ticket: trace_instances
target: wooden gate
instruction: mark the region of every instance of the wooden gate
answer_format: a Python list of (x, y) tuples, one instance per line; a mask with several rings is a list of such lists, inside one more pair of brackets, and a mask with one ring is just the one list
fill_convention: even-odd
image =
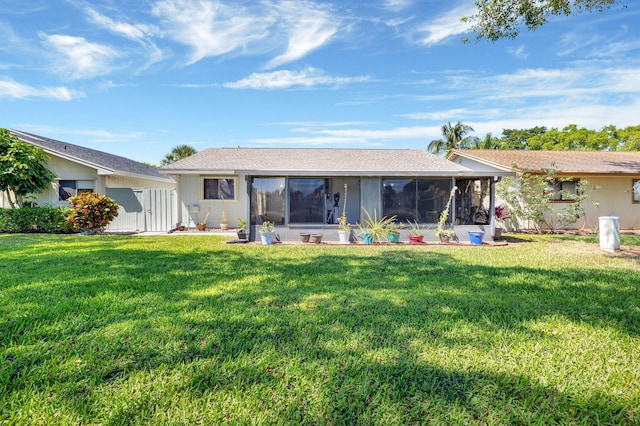
[(145, 192), (145, 220), (147, 232), (165, 232), (175, 227), (177, 220), (176, 195), (175, 190), (169, 189), (147, 189)]
[(128, 232), (166, 232), (175, 227), (177, 216), (175, 189), (143, 189), (121, 188), (106, 188), (106, 195), (114, 200), (119, 206), (118, 217), (106, 227), (107, 231)]

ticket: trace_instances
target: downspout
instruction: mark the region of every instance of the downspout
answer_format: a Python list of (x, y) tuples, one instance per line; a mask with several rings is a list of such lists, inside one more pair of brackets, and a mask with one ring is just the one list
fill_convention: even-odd
[(497, 219), (495, 216), (495, 185), (501, 180), (501, 176), (494, 176), (491, 182), (490, 187), (490, 215), (491, 221), (490, 230), (492, 239), (495, 235), (495, 231)]
[(245, 181), (247, 184), (247, 201), (246, 206), (247, 204), (246, 216), (248, 227), (247, 232), (248, 230), (248, 241), (255, 241), (254, 223), (252, 223), (251, 216), (252, 204), (251, 206), (252, 199), (252, 195), (251, 197), (252, 191), (253, 177), (245, 174)]

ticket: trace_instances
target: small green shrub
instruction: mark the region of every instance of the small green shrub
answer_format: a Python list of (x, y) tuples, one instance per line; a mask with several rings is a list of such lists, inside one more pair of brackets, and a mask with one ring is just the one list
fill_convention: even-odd
[(118, 216), (118, 204), (110, 198), (93, 192), (84, 192), (76, 196), (68, 198), (73, 208), (67, 219), (77, 228), (84, 231), (99, 232), (103, 230), (114, 218)]
[(66, 207), (26, 207), (18, 209), (0, 209), (0, 233), (68, 233), (74, 231), (73, 224), (66, 220), (72, 209)]

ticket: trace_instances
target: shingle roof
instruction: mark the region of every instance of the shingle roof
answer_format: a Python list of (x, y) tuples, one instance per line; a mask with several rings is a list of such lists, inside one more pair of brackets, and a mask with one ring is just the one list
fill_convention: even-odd
[(564, 174), (603, 174), (640, 175), (640, 152), (567, 151), (510, 150), (454, 150), (449, 157), (459, 156), (478, 161), (485, 164), (505, 170), (512, 169), (514, 164), (518, 170), (534, 172), (544, 169), (551, 169), (553, 165), (558, 172)]
[(470, 175), (475, 173), (469, 169), (422, 150), (412, 149), (357, 149), (309, 148), (210, 148), (191, 156), (168, 165), (160, 170), (164, 173), (172, 174), (189, 173), (223, 173), (273, 175), (362, 175), (373, 176), (396, 175), (447, 176)]
[(12, 129), (10, 131), (20, 139), (31, 144), (38, 146), (47, 152), (85, 165), (117, 174), (132, 175), (148, 179), (167, 181), (167, 176), (159, 173), (157, 169), (127, 158), (80, 146)]

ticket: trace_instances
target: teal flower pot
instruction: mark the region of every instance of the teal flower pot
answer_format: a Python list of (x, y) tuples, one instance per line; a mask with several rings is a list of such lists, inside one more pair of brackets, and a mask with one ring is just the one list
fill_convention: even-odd
[(373, 238), (371, 234), (367, 233), (363, 233), (362, 238), (363, 236), (363, 241), (365, 245), (369, 245), (373, 244)]

